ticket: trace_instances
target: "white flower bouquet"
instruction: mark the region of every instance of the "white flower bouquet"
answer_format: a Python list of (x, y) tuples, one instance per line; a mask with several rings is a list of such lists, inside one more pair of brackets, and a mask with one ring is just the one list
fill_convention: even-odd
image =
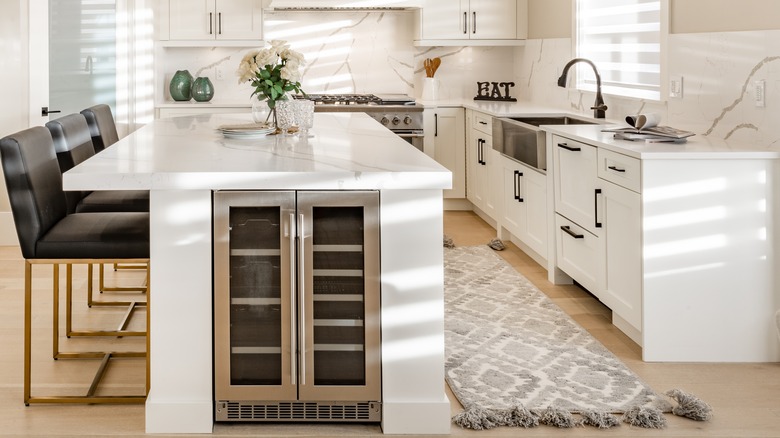
[(265, 101), (270, 109), (269, 117), (273, 114), (278, 100), (287, 100), (287, 94), (292, 92), (306, 94), (301, 88), (301, 68), (306, 64), (302, 54), (290, 48), (286, 41), (272, 40), (269, 47), (249, 52), (243, 58), (237, 71), (239, 78), (239, 83), (250, 82), (255, 89), (251, 96), (257, 96), (258, 100)]

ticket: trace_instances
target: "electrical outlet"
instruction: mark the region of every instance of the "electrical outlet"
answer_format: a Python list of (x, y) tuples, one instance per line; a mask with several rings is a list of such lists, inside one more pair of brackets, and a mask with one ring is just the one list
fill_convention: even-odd
[(756, 107), (765, 107), (766, 104), (765, 99), (766, 86), (764, 80), (758, 80), (754, 82), (755, 92), (754, 101)]
[(216, 66), (215, 69), (215, 76), (216, 80), (224, 80), (224, 72), (225, 68), (221, 66)]
[(676, 77), (671, 77), (669, 87), (669, 97), (674, 98), (683, 98), (683, 76), (678, 76)]

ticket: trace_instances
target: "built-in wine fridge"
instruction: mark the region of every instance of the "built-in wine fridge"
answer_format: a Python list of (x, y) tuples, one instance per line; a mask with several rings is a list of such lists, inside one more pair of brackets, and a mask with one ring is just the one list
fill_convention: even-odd
[(217, 421), (339, 421), (372, 422), (381, 420), (380, 301), (379, 263), (379, 193), (370, 191), (286, 191), (282, 192), (218, 191), (214, 196), (214, 320), (215, 417)]

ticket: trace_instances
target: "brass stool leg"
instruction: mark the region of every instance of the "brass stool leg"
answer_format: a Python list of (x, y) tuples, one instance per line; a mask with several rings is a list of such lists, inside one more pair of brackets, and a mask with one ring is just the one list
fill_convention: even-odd
[(30, 262), (25, 259), (25, 293), (24, 316), (24, 391), (24, 405), (29, 406), (31, 395), (31, 318), (32, 296), (31, 292), (32, 270), (32, 266)]
[[(52, 330), (53, 340), (53, 359), (101, 359), (101, 364), (85, 396), (31, 396), (32, 340), (32, 263), (25, 259), (24, 350), (24, 381), (23, 396), (25, 405), (45, 403), (130, 404), (144, 404), (149, 390), (150, 381), (148, 355), (149, 341), (147, 337), (146, 352), (59, 352), (59, 266), (57, 262), (52, 263), (53, 269), (52, 292), (53, 326)], [(146, 362), (146, 387), (143, 396), (94, 396), (97, 388), (112, 358), (144, 358)], [(66, 263), (66, 276), (68, 283), (66, 290), (68, 314), (72, 309), (71, 301), (72, 295), (72, 264)]]

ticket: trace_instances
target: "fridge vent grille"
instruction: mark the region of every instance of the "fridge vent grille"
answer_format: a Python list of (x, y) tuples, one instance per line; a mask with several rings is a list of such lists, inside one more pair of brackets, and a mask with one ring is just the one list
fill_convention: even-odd
[(380, 404), (375, 402), (335, 403), (311, 402), (280, 402), (276, 403), (240, 402), (225, 402), (221, 404), (224, 412), (218, 412), (218, 420), (233, 421), (269, 421), (273, 420), (292, 421), (310, 421), (314, 420), (329, 421), (381, 421)]

